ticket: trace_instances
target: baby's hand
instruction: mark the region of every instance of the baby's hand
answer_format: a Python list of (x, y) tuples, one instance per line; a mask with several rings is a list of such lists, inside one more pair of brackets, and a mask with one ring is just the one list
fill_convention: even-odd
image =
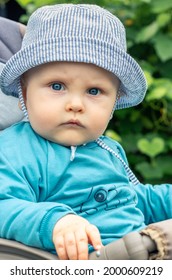
[(59, 220), (56, 224), (53, 231), (53, 240), (58, 256), (61, 260), (88, 260), (88, 244), (92, 244), (95, 250), (99, 250), (102, 246), (100, 235), (99, 231), (98, 231), (97, 227), (91, 224), (85, 219), (79, 216), (71, 214), (68, 214)]

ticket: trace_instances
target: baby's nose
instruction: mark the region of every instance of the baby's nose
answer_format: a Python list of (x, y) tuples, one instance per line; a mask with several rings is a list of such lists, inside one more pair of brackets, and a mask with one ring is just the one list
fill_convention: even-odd
[(81, 99), (82, 98), (76, 97), (78, 98), (74, 97), (76, 98), (72, 98), (67, 102), (66, 107), (66, 111), (81, 112), (85, 111), (84, 110), (84, 105)]

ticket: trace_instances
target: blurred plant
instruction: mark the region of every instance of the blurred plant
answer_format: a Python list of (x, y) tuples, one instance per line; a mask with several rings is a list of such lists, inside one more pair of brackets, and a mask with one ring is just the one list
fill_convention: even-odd
[(113, 0), (91, 1), (68, 1), (46, 0), (16, 0), (22, 7), (26, 9), (26, 15), (21, 18), (26, 22), (29, 15), (37, 8), (44, 5), (62, 3), (86, 3), (97, 4), (104, 7), (119, 17), (124, 24), (126, 28), (128, 51), (139, 63), (144, 71), (148, 82), (148, 90), (144, 102), (137, 107), (123, 110), (116, 111), (113, 118), (110, 123), (106, 134), (121, 143), (125, 150), (131, 167), (142, 182), (157, 183), (172, 181), (172, 86), (172, 0)]
[(142, 182), (146, 182), (159, 183), (172, 180), (172, 89), (172, 1), (166, 0), (140, 0), (122, 1), (112, 1), (112, 6), (109, 2), (107, 6), (112, 12), (118, 15), (126, 27), (128, 50), (131, 55), (138, 61), (144, 70), (148, 84), (148, 91), (143, 103), (135, 108), (126, 109), (115, 113), (114, 118), (110, 125), (110, 129), (119, 134), (121, 138), (121, 143), (125, 149), (131, 166)]

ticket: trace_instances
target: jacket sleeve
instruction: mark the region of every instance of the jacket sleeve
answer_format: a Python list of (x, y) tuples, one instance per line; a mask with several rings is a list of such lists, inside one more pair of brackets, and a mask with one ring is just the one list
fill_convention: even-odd
[(21, 175), (10, 163), (5, 156), (1, 150), (0, 157), (0, 225), (0, 237), (9, 239), (13, 239), (21, 242), (27, 245), (49, 250), (53, 250), (54, 246), (52, 240), (52, 232), (55, 224), (59, 219), (65, 215), (71, 213), (75, 214), (72, 209), (66, 205), (61, 204), (52, 202), (38, 202), (36, 190), (34, 190), (25, 179), (23, 174)]
[(137, 194), (138, 198), (137, 206), (139, 207), (143, 214), (145, 218), (145, 224), (148, 225), (148, 224), (153, 223), (172, 218), (172, 184), (168, 184), (152, 185), (148, 184), (142, 185), (144, 184), (139, 184), (135, 186), (133, 186)]
[[(146, 225), (157, 222), (172, 218), (172, 184), (163, 184), (157, 185), (145, 184), (145, 185), (140, 183), (136, 185), (131, 184), (131, 189), (132, 187), (135, 191), (137, 195), (137, 205), (138, 207), (142, 212), (144, 216)], [(121, 145), (115, 141), (113, 141), (110, 139), (106, 137), (105, 140), (106, 140), (108, 145), (113, 149), (117, 149), (120, 156), (124, 161), (127, 165), (128, 164), (125, 152)], [(128, 176), (127, 174), (126, 172), (126, 176)]]

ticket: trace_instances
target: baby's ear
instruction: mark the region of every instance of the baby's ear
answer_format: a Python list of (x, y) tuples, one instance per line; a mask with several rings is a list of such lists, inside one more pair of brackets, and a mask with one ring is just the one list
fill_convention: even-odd
[[(18, 102), (18, 106), (21, 111), (23, 111), (20, 99)], [(27, 95), (23, 94), (23, 98), (25, 106), (26, 108), (26, 96)]]
[(22, 112), (22, 109), (20, 101), (19, 100), (18, 105), (19, 108)]

